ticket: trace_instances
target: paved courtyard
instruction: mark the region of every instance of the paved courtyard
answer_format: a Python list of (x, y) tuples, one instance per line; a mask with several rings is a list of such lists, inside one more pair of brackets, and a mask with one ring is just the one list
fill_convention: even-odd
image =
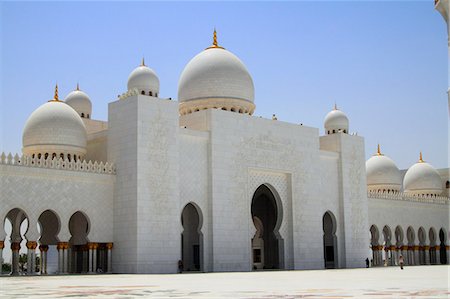
[(79, 297), (98, 298), (209, 298), (324, 298), (450, 298), (449, 284), (450, 266), (418, 266), (407, 267), (402, 271), (397, 267), (362, 269), (325, 270), (303, 271), (278, 271), (235, 273), (181, 274), (161, 275), (84, 275), (35, 277), (0, 277), (0, 298), (75, 298)]

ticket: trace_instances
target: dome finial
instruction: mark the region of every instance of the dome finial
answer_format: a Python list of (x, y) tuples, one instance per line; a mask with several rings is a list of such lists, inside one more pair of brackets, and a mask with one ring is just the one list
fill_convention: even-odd
[(215, 28), (214, 27), (213, 38), (213, 44), (209, 47), (205, 49), (209, 49), (214, 48), (224, 49), (224, 48), (218, 45), (217, 36), (217, 32)]
[(58, 86), (56, 83), (55, 87), (54, 98), (51, 100), (47, 102), (58, 102), (60, 101), (58, 97)]
[(381, 152), (380, 148), (380, 144), (378, 144), (377, 149), (377, 155), (381, 156), (382, 155)]
[(145, 61), (144, 57), (142, 57), (141, 66), (147, 66), (145, 65)]
[(334, 110), (338, 110), (336, 102), (334, 104)]
[(77, 82), (76, 91), (79, 91), (80, 90), (79, 86), (79, 82)]
[(217, 36), (217, 32), (215, 28), (214, 27), (213, 38), (213, 45), (216, 47), (218, 47)]
[(426, 162), (423, 160), (422, 153), (422, 152), (420, 152), (419, 163), (421, 163)]

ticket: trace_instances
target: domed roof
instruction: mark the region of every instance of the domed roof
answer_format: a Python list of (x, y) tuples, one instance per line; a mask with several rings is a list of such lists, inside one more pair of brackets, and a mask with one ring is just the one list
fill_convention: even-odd
[(420, 158), (418, 162), (409, 168), (404, 177), (403, 184), (405, 193), (409, 193), (415, 195), (439, 195), (443, 192), (442, 180), (439, 174), (434, 167), (422, 160), (422, 153), (420, 153)]
[[(336, 105), (335, 105), (334, 109), (328, 113), (325, 117), (324, 121), (324, 125), (326, 133), (329, 134), (336, 133), (341, 131), (345, 133), (348, 133), (349, 125), (349, 121), (345, 113), (338, 109)], [(335, 132), (332, 131), (335, 130)]]
[[(254, 87), (252, 79), (247, 69), (241, 60), (232, 53), (217, 44), (216, 32), (214, 30), (214, 41), (212, 46), (206, 49), (191, 59), (184, 69), (180, 77), (178, 88), (178, 99), (180, 103), (200, 100), (213, 101), (246, 102), (253, 103), (254, 99)], [(250, 114), (254, 111), (254, 105), (247, 105), (243, 103), (244, 106), (252, 107)], [(221, 105), (212, 105), (216, 107)]]
[(87, 135), (85, 126), (81, 118), (73, 108), (58, 99), (57, 90), (56, 86), (54, 99), (47, 102), (39, 107), (31, 114), (26, 122), (23, 133), (23, 151), (25, 155), (49, 153), (64, 154), (70, 153), (79, 156), (83, 156), (86, 152)]
[(377, 153), (366, 161), (366, 167), (367, 183), (369, 191), (379, 191), (377, 190), (386, 191), (397, 191), (397, 192), (401, 190), (402, 179), (401, 174), (398, 168), (392, 159), (382, 154), (378, 145)]
[(157, 75), (152, 69), (145, 65), (144, 59), (143, 58), (141, 65), (134, 69), (129, 76), (128, 81), (128, 85), (127, 83), (128, 90), (137, 89), (140, 94), (143, 90), (146, 95), (158, 96), (157, 95), (159, 92), (159, 80)]
[(77, 83), (77, 88), (73, 91), (68, 94), (64, 100), (67, 104), (73, 108), (82, 118), (90, 118), (92, 110), (92, 105), (88, 95), (84, 92), (79, 89), (79, 85)]

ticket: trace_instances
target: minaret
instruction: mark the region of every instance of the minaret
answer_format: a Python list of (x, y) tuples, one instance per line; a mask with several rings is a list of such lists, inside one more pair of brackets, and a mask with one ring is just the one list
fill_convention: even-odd
[[(448, 35), (450, 32), (450, 24), (449, 20), (450, 6), (450, 1), (448, 0), (435, 0), (435, 9), (439, 11), (445, 20), (447, 24)], [(448, 102), (449, 116), (450, 114), (450, 82), (449, 80), (448, 85), (449, 87), (447, 91), (448, 97)], [(449, 63), (448, 68), (450, 71), (450, 37), (448, 36), (448, 54), (449, 60), (448, 58)], [(450, 76), (449, 79), (450, 81)]]

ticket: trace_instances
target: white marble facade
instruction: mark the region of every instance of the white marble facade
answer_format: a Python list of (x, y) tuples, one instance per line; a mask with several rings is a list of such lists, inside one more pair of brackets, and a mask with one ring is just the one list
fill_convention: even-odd
[[(259, 269), (309, 269), (365, 267), (368, 258), (373, 266), (394, 265), (401, 253), (409, 264), (449, 263), (449, 218), (448, 169), (436, 170), (422, 159), (407, 172), (398, 170), (394, 162), (379, 151), (366, 163), (363, 137), (349, 133), (349, 118), (336, 107), (325, 117), (325, 135), (321, 137), (317, 128), (252, 116), (255, 105), (252, 79), (245, 66), (235, 55), (218, 45), (215, 33), (213, 45), (196, 56), (181, 74), (179, 101), (159, 97), (159, 80), (155, 72), (143, 63), (129, 76), (127, 91), (109, 105), (107, 122), (91, 119), (92, 107), (88, 96), (78, 88), (62, 101), (58, 99), (57, 89), (53, 99), (38, 108), (27, 123), (23, 155), (2, 154), (0, 162), (0, 218), (10, 223), (9, 232), (0, 227), (0, 250), (6, 251), (5, 243), (12, 249), (13, 274), (19, 274), (18, 255), (26, 246), (29, 257), (27, 273), (49, 273), (52, 264), (56, 273), (112, 272), (119, 273), (174, 273), (178, 271), (249, 271)], [(52, 130), (53, 113), (61, 113), (58, 130)], [(41, 266), (34, 269), (32, 257), (40, 252)], [(26, 233), (20, 231), (26, 219)]]

